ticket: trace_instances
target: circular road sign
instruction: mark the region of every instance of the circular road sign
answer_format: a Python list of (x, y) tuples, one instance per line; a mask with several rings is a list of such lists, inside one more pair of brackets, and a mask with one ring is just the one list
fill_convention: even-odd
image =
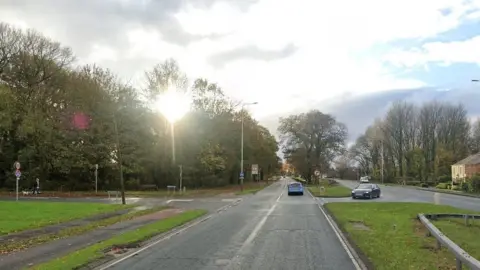
[(15, 167), (18, 171), (21, 167), (20, 162), (16, 161), (14, 164)]
[(20, 170), (16, 170), (15, 175), (17, 178), (20, 178), (21, 174)]
[(320, 175), (320, 171), (318, 170), (315, 171), (315, 176), (319, 176)]

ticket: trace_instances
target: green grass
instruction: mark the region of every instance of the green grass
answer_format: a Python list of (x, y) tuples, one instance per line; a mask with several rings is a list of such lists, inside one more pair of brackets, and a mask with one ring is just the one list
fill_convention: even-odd
[(273, 183), (273, 181), (269, 181), (267, 186), (267, 182), (252, 183), (248, 185), (245, 186), (243, 191), (239, 191), (234, 194), (236, 195), (242, 195), (251, 194), (255, 194), (268, 186)]
[(60, 270), (67, 269), (76, 269), (93, 261), (103, 258), (105, 255), (104, 251), (110, 247), (135, 243), (146, 240), (154, 236), (172, 229), (175, 227), (182, 225), (207, 213), (205, 210), (192, 210), (143, 226), (135, 230), (119, 235), (77, 251), (65, 256), (40, 265), (34, 267), (34, 269), (45, 269), (52, 270), (56, 269)]
[[(330, 203), (326, 204), (327, 209), (332, 213), (340, 226), (369, 259), (377, 270), (436, 269), (455, 269), (455, 258), (444, 248), (435, 251), (436, 242), (433, 237), (426, 237), (426, 230), (416, 218), (417, 213), (472, 213), (472, 212), (448, 206), (423, 203), (386, 203), (371, 202), (367, 203)], [(456, 234), (464, 234), (466, 230), (461, 230)], [(441, 225), (439, 229), (445, 229)], [(446, 234), (450, 236), (450, 230)], [(452, 240), (456, 239), (453, 234)], [(469, 240), (475, 239), (476, 235)]]
[(160, 211), (168, 207), (162, 206), (143, 210), (130, 212), (126, 214), (112, 217), (105, 219), (93, 222), (82, 226), (68, 227), (58, 232), (51, 234), (41, 234), (30, 238), (13, 241), (9, 241), (0, 245), (0, 254), (4, 254), (29, 248), (33, 246), (49, 242), (55, 240), (70, 237), (77, 235), (83, 234), (96, 229), (112, 225), (116, 223), (127, 221), (137, 217)]
[(323, 191), (319, 186), (319, 185), (310, 185), (307, 187), (312, 194), (313, 195), (317, 197), (350, 197), (351, 195), (351, 189), (342, 185), (339, 184), (329, 185), (327, 181), (322, 181), (320, 185), (321, 186), (323, 186)]
[(41, 227), (48, 225), (55, 224), (85, 217), (118, 210), (129, 206), (107, 204), (87, 203), (74, 203), (70, 202), (66, 203), (54, 202), (20, 202), (2, 201), (0, 204), (0, 235)]
[(439, 229), (448, 237), (468, 253), (475, 258), (480, 259), (480, 241), (472, 241), (472, 239), (478, 239), (478, 235), (480, 235), (480, 220), (470, 221), (470, 225), (466, 227), (464, 219), (460, 218), (451, 218), (447, 219), (440, 219), (431, 222)]

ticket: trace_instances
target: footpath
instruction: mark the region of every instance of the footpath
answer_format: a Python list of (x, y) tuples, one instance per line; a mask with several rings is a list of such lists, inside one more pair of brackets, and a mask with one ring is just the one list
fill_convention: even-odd
[[(47, 243), (34, 246), (24, 250), (0, 255), (0, 269), (23, 269), (61, 257), (78, 250), (99, 242), (104, 241), (115, 236), (138, 228), (162, 219), (170, 217), (183, 212), (183, 209), (172, 208), (149, 214), (101, 228), (83, 234), (56, 240)], [(48, 226), (41, 229), (31, 230), (0, 237), (0, 243), (6, 243), (3, 241), (15, 241), (21, 239), (33, 238), (46, 233), (52, 234), (68, 227), (80, 226), (95, 221), (108, 218), (113, 216), (125, 214), (127, 210), (121, 210), (113, 213), (95, 216), (88, 219), (73, 221), (57, 225)]]

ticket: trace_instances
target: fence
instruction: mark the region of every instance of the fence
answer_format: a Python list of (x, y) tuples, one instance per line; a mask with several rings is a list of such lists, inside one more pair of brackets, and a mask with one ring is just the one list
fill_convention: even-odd
[(470, 220), (480, 219), (480, 215), (454, 214), (418, 214), (418, 218), (422, 224), (426, 227), (430, 235), (434, 236), (437, 241), (437, 248), (445, 247), (452, 253), (453, 253), (456, 259), (456, 270), (462, 270), (462, 264), (469, 267), (472, 270), (480, 270), (480, 261), (479, 261), (471, 256), (446, 236), (428, 220), (430, 219), (434, 220), (440, 218), (463, 218), (465, 221), (465, 225), (469, 225)]

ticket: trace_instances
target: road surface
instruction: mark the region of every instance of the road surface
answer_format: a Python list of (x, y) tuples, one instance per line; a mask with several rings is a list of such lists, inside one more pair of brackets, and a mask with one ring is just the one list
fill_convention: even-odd
[[(469, 197), (435, 192), (415, 189), (415, 188), (402, 187), (398, 186), (391, 186), (379, 185), (381, 189), (381, 198), (372, 200), (355, 200), (355, 202), (378, 202), (382, 201), (395, 202), (422, 202), (439, 204), (448, 205), (459, 208), (476, 211), (480, 211), (480, 198)], [(358, 185), (358, 181), (344, 180), (336, 180), (341, 184), (350, 188), (354, 188)], [(352, 201), (351, 198), (330, 198), (321, 200), (325, 202)]]
[(126, 269), (131, 270), (166, 269), (173, 270), (248, 269), (303, 270), (312, 269), (351, 270), (356, 269), (353, 263), (325, 217), (320, 210), (314, 198), (307, 194), (303, 196), (289, 196), (285, 193), (287, 180), (280, 180), (255, 195), (244, 199), (242, 203), (195, 226), (138, 254), (120, 262), (107, 269)]

